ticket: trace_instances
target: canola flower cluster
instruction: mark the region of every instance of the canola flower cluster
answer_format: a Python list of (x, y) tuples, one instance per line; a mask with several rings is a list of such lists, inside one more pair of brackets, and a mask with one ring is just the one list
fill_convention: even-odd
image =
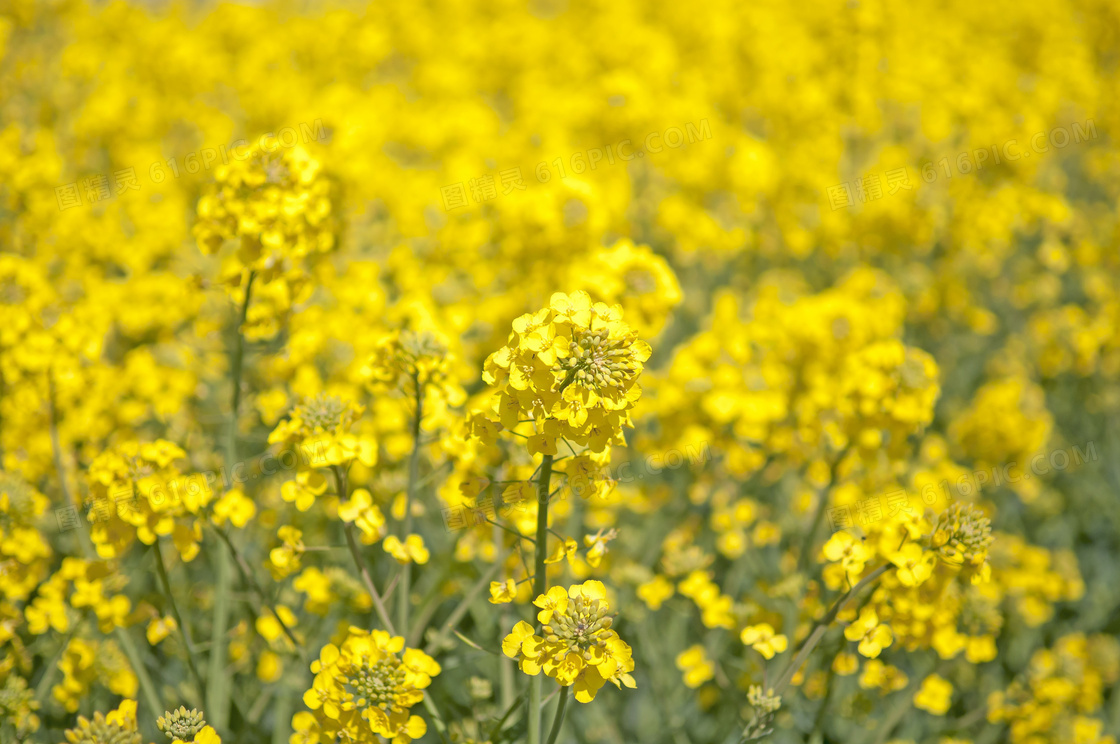
[[(833, 3), (409, 3), (101, 4), (80, 0), (13, 0), (0, 15), (0, 743), (43, 744), (475, 743), (849, 741), (871, 744), (1114, 744), (1120, 732), (1115, 421), (1120, 414), (1120, 156), (1115, 98), (1120, 12), (1112, 3)], [(831, 210), (830, 186), (903, 173), (910, 186)], [(1075, 138), (996, 163), (994, 145), (1065, 130)], [(1092, 457), (1043, 474), (1022, 466), (1070, 443), (1088, 443)], [(931, 181), (918, 177), (948, 152), (986, 153), (974, 168)], [(941, 485), (1015, 465), (1024, 476), (959, 492)], [(442, 209), (442, 188), (472, 182), (467, 209)], [(590, 157), (625, 140), (631, 159)], [(547, 181), (531, 169), (561, 161)]]

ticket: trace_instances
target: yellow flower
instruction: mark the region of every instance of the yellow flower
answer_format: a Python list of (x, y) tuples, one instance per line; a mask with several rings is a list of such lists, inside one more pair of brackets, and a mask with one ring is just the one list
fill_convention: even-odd
[(331, 251), (335, 246), (331, 218), (330, 182), (320, 174), (320, 163), (301, 146), (283, 147), (276, 137), (267, 135), (258, 139), (242, 157), (236, 157), (216, 167), (213, 184), (199, 200), (194, 234), (201, 252), (208, 254), (217, 253), (225, 241), (237, 241), (236, 256), (241, 265), (260, 274), (265, 282), (303, 264), (302, 259)]
[(214, 503), (211, 520), (220, 527), (228, 521), (238, 528), (242, 528), (256, 515), (256, 506), (253, 500), (247, 497), (240, 488), (233, 488), (227, 492)]
[(918, 545), (914, 543), (907, 543), (900, 549), (892, 553), (888, 556), (891, 562), (897, 566), (896, 576), (904, 586), (915, 587), (925, 582), (932, 574), (933, 568), (936, 563), (936, 555), (931, 552), (926, 552)]
[(835, 673), (841, 676), (848, 676), (856, 672), (859, 667), (859, 660), (857, 656), (847, 653), (840, 653), (833, 659), (832, 669)]
[(161, 616), (152, 619), (147, 628), (146, 635), (149, 645), (156, 646), (177, 629), (177, 624), (173, 616)]
[(698, 644), (692, 646), (676, 657), (676, 665), (684, 674), (683, 680), (685, 685), (690, 688), (697, 688), (714, 677), (714, 667), (706, 655), (704, 647)]
[(610, 443), (623, 444), (622, 428), (631, 425), (629, 411), (642, 393), (636, 382), (651, 351), (621, 319), (621, 307), (592, 302), (587, 292), (555, 293), (548, 308), (515, 319), (508, 344), (487, 357), (482, 378), (494, 389), (493, 407), (503, 427), (511, 430), (523, 419), (534, 419), (537, 429), (529, 436), (528, 447), (531, 453), (556, 454), (556, 442), (561, 438), (587, 447), (594, 452), (603, 452)]
[(864, 663), (863, 671), (859, 678), (859, 686), (864, 689), (879, 689), (883, 694), (904, 689), (909, 683), (908, 676), (896, 667), (884, 663), (877, 659), (870, 659)]
[[(336, 396), (321, 394), (313, 398), (306, 398), (290, 412), (289, 418), (280, 422), (270, 434), (268, 440), (270, 444), (283, 443), (294, 447), (299, 455), (297, 476), (308, 471), (336, 466), (345, 468), (356, 461), (370, 468), (377, 463), (377, 448), (375, 439), (367, 433), (355, 434), (351, 431), (366, 409)], [(312, 490), (320, 488), (320, 483), (316, 481), (301, 484)], [(285, 497), (296, 502), (298, 507), (307, 500)], [(316, 494), (322, 493), (325, 483)]]
[(858, 619), (845, 628), (844, 635), (850, 641), (859, 641), (858, 652), (866, 657), (874, 659), (879, 656), (883, 648), (889, 647), (893, 642), (893, 634), (889, 626), (885, 624), (880, 624), (878, 616), (874, 609), (870, 607), (864, 607), (861, 611)]
[(385, 551), (394, 557), (399, 563), (404, 564), (410, 563), (425, 564), (429, 558), (429, 553), (421, 536), (416, 534), (410, 534), (403, 543), (394, 534), (383, 539), (382, 546)]
[(555, 612), (562, 612), (566, 609), (569, 598), (569, 592), (562, 587), (557, 586), (549, 589), (547, 593), (534, 599), (533, 604), (541, 608), (537, 616), (538, 621), (546, 624), (550, 622)]
[(538, 614), (542, 627), (542, 635), (536, 635), (532, 626), (521, 620), (503, 641), (503, 654), (518, 660), (521, 671), (534, 676), (542, 671), (563, 686), (572, 686), (577, 701), (587, 703), (594, 699), (599, 689), (608, 681), (618, 687), (625, 686), (631, 688), (637, 686), (630, 673), (634, 667), (631, 649), (611, 628), (612, 622), (603, 584), (597, 581), (587, 581), (565, 590), (554, 586), (548, 593), (537, 597), (533, 603), (542, 609)]
[(636, 594), (651, 610), (658, 610), (666, 600), (673, 596), (675, 592), (674, 585), (665, 576), (658, 574), (653, 579), (638, 586)]
[(378, 630), (367, 631), (351, 626), (342, 645), (328, 644), (321, 649), (318, 659), (311, 664), (311, 671), (315, 675), (312, 687), (305, 692), (303, 699), (321, 729), (337, 732), (349, 740), (371, 744), (375, 741), (371, 734), (393, 739), (403, 744), (423, 735), (427, 729), (422, 719), (410, 714), (410, 709), (424, 699), (423, 691), (441, 671), (441, 666), (421, 650), (404, 648), (404, 639)]
[(788, 641), (785, 635), (775, 633), (774, 628), (766, 623), (745, 627), (740, 634), (741, 641), (746, 645), (750, 646), (768, 660), (773, 658), (775, 654), (784, 652), (788, 646)]
[(936, 674), (931, 674), (924, 679), (919, 690), (914, 697), (914, 706), (935, 715), (943, 715), (949, 710), (953, 688), (951, 683)]
[(553, 551), (545, 560), (546, 564), (557, 563), (566, 559), (571, 562), (579, 546), (573, 538), (565, 538), (560, 544), (559, 542)]
[(493, 604), (504, 604), (512, 602), (516, 598), (517, 590), (516, 582), (512, 579), (508, 579), (504, 582), (491, 581), (490, 586), (490, 592), (491, 596), (489, 602)]
[(608, 552), (607, 544), (618, 536), (618, 531), (612, 528), (604, 534), (604, 530), (600, 529), (595, 535), (586, 535), (583, 540), (587, 549), (587, 563), (594, 568), (599, 566), (603, 556)]
[(348, 523), (355, 523), (360, 530), (361, 540), (364, 544), (373, 544), (383, 536), (386, 521), (379, 507), (374, 503), (368, 489), (359, 488), (352, 491), (348, 500), (340, 504), (338, 510), (339, 518)]
[(831, 562), (840, 562), (845, 572), (851, 575), (859, 575), (863, 570), (865, 563), (870, 557), (870, 553), (861, 541), (855, 539), (852, 535), (845, 531), (839, 531), (833, 534), (822, 550), (826, 559)]
[(300, 570), (301, 566), (301, 557), (305, 549), (302, 539), (302, 531), (292, 526), (287, 525), (280, 527), (277, 534), (283, 544), (269, 552), (269, 569), (275, 579), (280, 580)]
[[(99, 712), (95, 712), (92, 720), (79, 716), (77, 722), (77, 726), (64, 732), (68, 742), (93, 742), (97, 744), (114, 742), (123, 742), (134, 744), (141, 741), (137, 728), (136, 709), (136, 701), (127, 699), (121, 701), (117, 709), (104, 716)], [(220, 744), (220, 741), (215, 741), (211, 744)]]

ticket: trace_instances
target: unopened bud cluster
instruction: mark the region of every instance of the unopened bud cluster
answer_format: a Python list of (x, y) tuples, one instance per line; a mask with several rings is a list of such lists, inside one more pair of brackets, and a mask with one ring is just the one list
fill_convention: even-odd
[(569, 357), (560, 359), (560, 366), (571, 374), (573, 380), (588, 386), (609, 387), (616, 388), (622, 386), (623, 382), (632, 379), (641, 371), (641, 365), (633, 362), (628, 347), (629, 339), (608, 337), (605, 332), (593, 334), (587, 331), (581, 331), (569, 344)]
[(590, 648), (605, 646), (606, 639), (601, 636), (602, 632), (611, 628), (613, 620), (607, 613), (607, 606), (598, 599), (592, 599), (582, 596), (578, 596), (570, 602), (566, 612), (559, 612), (555, 614), (550, 624), (546, 624), (541, 628), (546, 640), (553, 643), (564, 642), (569, 644), (586, 659), (591, 658)]
[(99, 711), (92, 720), (88, 720), (83, 717), (79, 717), (77, 728), (65, 731), (65, 736), (69, 744), (141, 744), (142, 740), (140, 733), (121, 726), (117, 723), (109, 723)]
[(157, 719), (157, 726), (160, 731), (164, 732), (166, 736), (174, 742), (191, 742), (206, 725), (202, 712), (195, 709), (188, 710), (182, 706), (177, 710), (169, 711)]
[(769, 688), (764, 693), (760, 686), (755, 685), (748, 688), (748, 700), (752, 706), (765, 713), (772, 713), (778, 710), (781, 705), (781, 697), (774, 694), (773, 688)]
[(956, 502), (939, 515), (930, 537), (930, 545), (945, 561), (953, 563), (980, 563), (986, 558), (988, 550), (993, 541), (990, 521), (980, 509), (971, 504)]
[(356, 674), (347, 680), (349, 685), (353, 688), (356, 700), (355, 704), (360, 707), (377, 707), (384, 711), (398, 712), (404, 709), (397, 704), (397, 699), (405, 690), (407, 671), (395, 655), (384, 655), (372, 663), (366, 658), (365, 663), (357, 668)]
[(314, 432), (335, 432), (351, 421), (344, 419), (351, 413), (348, 406), (337, 396), (331, 396), (321, 393), (313, 398), (305, 399), (301, 404), (295, 407), (292, 413), (293, 418), (298, 417), (304, 426)]

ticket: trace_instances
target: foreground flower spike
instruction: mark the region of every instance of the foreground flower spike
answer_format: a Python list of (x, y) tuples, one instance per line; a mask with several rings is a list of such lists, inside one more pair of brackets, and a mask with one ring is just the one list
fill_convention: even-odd
[(297, 449), (299, 456), (296, 478), (285, 482), (280, 494), (285, 501), (294, 502), (299, 511), (306, 512), (327, 489), (327, 480), (322, 470), (334, 466), (347, 467), (356, 460), (371, 468), (377, 461), (377, 443), (372, 437), (363, 433), (356, 434), (351, 431), (364, 414), (364, 408), (340, 397), (322, 394), (304, 399), (291, 410), (288, 419), (281, 421), (268, 436), (269, 445), (280, 443)]
[(422, 718), (410, 714), (410, 709), (424, 698), (424, 690), (441, 671), (441, 666), (421, 650), (404, 648), (404, 639), (379, 630), (367, 631), (351, 626), (341, 646), (330, 644), (322, 648), (319, 658), (311, 664), (311, 671), (316, 675), (311, 689), (305, 691), (304, 700), (313, 715), (299, 714), (292, 720), (298, 734), (307, 734), (313, 730), (325, 733), (327, 741), (342, 740), (363, 744), (375, 744), (380, 736), (391, 739), (397, 744), (405, 744), (424, 735), (428, 727)]
[(329, 181), (321, 174), (320, 164), (301, 147), (283, 148), (272, 142), (254, 144), (244, 158), (234, 160), (217, 168), (213, 186), (200, 198), (197, 209), (198, 219), (194, 231), (200, 249), (207, 254), (215, 253), (226, 240), (239, 241), (238, 261), (247, 268), (263, 273), (265, 280), (292, 267), (293, 262), (305, 256), (328, 252), (334, 248), (334, 236), (330, 220), (332, 210)]
[(487, 358), (482, 378), (496, 389), (495, 409), (504, 428), (514, 428), (519, 421), (531, 418), (538, 422), (538, 432), (528, 440), (530, 453), (556, 454), (556, 443), (561, 437), (588, 447), (595, 452), (602, 452), (610, 443), (622, 443), (622, 427), (631, 426), (629, 412), (642, 393), (636, 382), (652, 350), (621, 319), (621, 307), (592, 302), (588, 294), (582, 291), (571, 294), (555, 293), (548, 308), (516, 318), (507, 344)]
[(141, 744), (142, 739), (137, 727), (136, 713), (137, 703), (132, 700), (123, 700), (117, 709), (104, 716), (100, 712), (96, 712), (91, 720), (79, 715), (77, 727), (65, 731), (66, 740), (71, 744)]
[(930, 546), (944, 562), (952, 565), (976, 568), (978, 573), (973, 576), (974, 583), (987, 580), (990, 575), (990, 569), (987, 563), (988, 551), (993, 542), (990, 519), (976, 506), (956, 501), (946, 510), (939, 515), (929, 538)]
[(510, 658), (518, 659), (522, 672), (537, 676), (542, 670), (564, 687), (574, 687), (575, 699), (583, 703), (589, 703), (607, 680), (617, 687), (637, 687), (631, 673), (634, 668), (631, 648), (614, 632), (603, 583), (591, 580), (568, 588), (554, 587), (546, 594), (538, 596), (534, 603), (540, 610), (538, 620), (543, 623), (540, 635), (535, 634), (533, 627), (524, 621), (519, 622), (503, 642), (503, 652)]
[(157, 726), (174, 744), (220, 744), (220, 740), (212, 727), (206, 725), (202, 712), (195, 709), (188, 710), (183, 705), (177, 710), (169, 711), (157, 719)]

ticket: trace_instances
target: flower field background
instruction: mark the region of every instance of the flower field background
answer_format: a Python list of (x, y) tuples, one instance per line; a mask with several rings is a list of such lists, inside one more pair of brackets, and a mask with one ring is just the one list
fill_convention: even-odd
[(222, 4), (4, 0), (0, 14), (0, 744), (246, 744), (568, 742), (952, 744), (1112, 744), (1120, 733), (1120, 212), (1120, 4), (1091, 0), (1027, 3), (829, 1), (808, 3), (432, 2)]

